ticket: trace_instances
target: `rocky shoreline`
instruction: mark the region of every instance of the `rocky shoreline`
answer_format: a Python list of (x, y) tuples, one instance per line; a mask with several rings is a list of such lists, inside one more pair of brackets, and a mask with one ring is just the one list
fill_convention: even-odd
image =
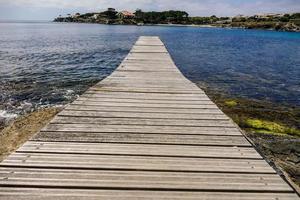
[(282, 23), (278, 22), (262, 23), (257, 23), (249, 22), (247, 23), (244, 22), (240, 23), (232, 23), (228, 25), (224, 24), (223, 25), (219, 25), (216, 27), (229, 28), (234, 28), (253, 29), (270, 30), (277, 31), (296, 32), (300, 32), (300, 27), (293, 23)]
[[(157, 26), (176, 27), (189, 27), (210, 28), (234, 28), (247, 29), (268, 30), (273, 31), (294, 32), (300, 32), (300, 26), (298, 26), (292, 23), (285, 23), (287, 24), (278, 23), (264, 24), (266, 23), (259, 24), (261, 23), (256, 24), (250, 23), (235, 23), (231, 24), (208, 24), (204, 25), (190, 24), (144, 24), (141, 26)], [(123, 23), (125, 22), (119, 23), (107, 24), (107, 23), (87, 22), (71, 21), (73, 22), (64, 22), (67, 23), (87, 23), (96, 24), (117, 25), (135, 25), (140, 26), (142, 25), (138, 25), (134, 23)], [(56, 22), (58, 21), (53, 21)]]

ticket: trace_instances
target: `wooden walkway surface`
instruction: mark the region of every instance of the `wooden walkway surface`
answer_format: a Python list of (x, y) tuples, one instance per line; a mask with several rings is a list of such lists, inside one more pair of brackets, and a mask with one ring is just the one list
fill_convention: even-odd
[(284, 200), (299, 199), (293, 190), (255, 150), (229, 118), (206, 96), (204, 92), (182, 75), (173, 62), (165, 47), (158, 37), (141, 37), (121, 64), (111, 75), (87, 91), (55, 117), (49, 125), (0, 164), (0, 200), (20, 200), (44, 199), (51, 200), (70, 199), (74, 200), (81, 199), (135, 200), (140, 199), (179, 200)]

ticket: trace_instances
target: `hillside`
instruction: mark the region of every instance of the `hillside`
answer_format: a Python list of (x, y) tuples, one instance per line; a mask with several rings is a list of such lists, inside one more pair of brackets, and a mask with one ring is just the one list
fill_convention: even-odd
[(69, 14), (68, 16), (64, 17), (60, 16), (53, 20), (56, 22), (64, 22), (87, 23), (112, 24), (143, 25), (168, 24), (169, 25), (207, 25), (219, 27), (231, 27), (251, 29), (269, 29), (283, 31), (300, 32), (300, 13), (288, 14), (263, 14), (251, 16), (246, 16), (240, 15), (233, 17), (218, 17), (214, 15), (209, 17), (190, 17), (188, 13), (184, 11), (172, 11), (174, 10), (159, 12), (144, 12), (139, 9), (132, 13), (128, 11), (117, 12), (114, 8), (110, 8), (103, 12), (88, 13), (84, 14), (77, 13), (74, 15)]

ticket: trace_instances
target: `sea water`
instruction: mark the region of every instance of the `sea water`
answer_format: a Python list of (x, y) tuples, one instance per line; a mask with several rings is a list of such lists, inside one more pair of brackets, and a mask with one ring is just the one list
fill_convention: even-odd
[(38, 107), (67, 104), (73, 100), (91, 86), (106, 77), (115, 69), (128, 53), (138, 37), (144, 35), (159, 36), (165, 44), (175, 62), (184, 75), (191, 80), (199, 84), (204, 85), (219, 92), (233, 96), (264, 100), (296, 106), (300, 106), (300, 33), (295, 33), (255, 30), (211, 28), (185, 27), (139, 26), (130, 26), (87, 24), (41, 22), (37, 23), (13, 22), (5, 23), (1, 22), (0, 30), (0, 115), (11, 117), (30, 111)]

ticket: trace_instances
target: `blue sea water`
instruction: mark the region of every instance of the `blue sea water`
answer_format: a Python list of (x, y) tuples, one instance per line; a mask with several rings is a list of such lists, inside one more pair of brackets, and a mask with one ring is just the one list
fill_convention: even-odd
[(0, 114), (14, 113), (19, 114), (23, 112), (41, 106), (67, 104), (90, 86), (106, 77), (114, 70), (127, 54), (139, 36), (144, 35), (155, 35), (160, 37), (166, 45), (174, 61), (187, 78), (203, 86), (208, 87), (213, 90), (233, 96), (264, 100), (296, 106), (300, 106), (300, 33), (295, 33), (255, 30), (208, 28), (186, 27), (136, 26), (120, 26), (89, 24), (42, 23), (0, 23)]

